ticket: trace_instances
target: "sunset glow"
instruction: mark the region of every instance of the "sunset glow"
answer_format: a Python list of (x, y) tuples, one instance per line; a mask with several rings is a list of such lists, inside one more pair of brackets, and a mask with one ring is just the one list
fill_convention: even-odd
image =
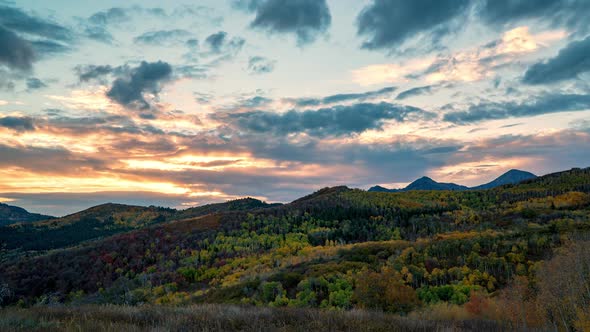
[[(378, 19), (360, 22), (359, 17), (374, 1), (326, 1), (334, 19), (327, 26), (291, 26), (274, 32), (275, 25), (253, 28), (252, 15), (239, 1), (168, 2), (144, 1), (124, 5), (113, 0), (83, 6), (66, 0), (43, 2), (24, 0), (0, 4), (3, 8), (22, 13), (21, 18), (41, 25), (26, 31), (17, 23), (6, 27), (21, 41), (22, 52), (36, 55), (29, 58), (0, 58), (0, 201), (15, 202), (36, 212), (46, 206), (41, 201), (74, 194), (89, 203), (52, 203), (52, 211), (41, 211), (59, 215), (86, 208), (114, 192), (113, 201), (128, 202), (137, 190), (166, 200), (168, 206), (181, 207), (247, 196), (285, 202), (326, 186), (343, 185), (365, 189), (375, 184), (406, 184), (425, 174), (442, 181), (476, 185), (515, 167), (540, 174), (590, 164), (590, 154), (584, 152), (590, 144), (590, 106), (587, 55), (575, 57), (590, 44), (580, 28), (571, 22), (519, 17), (501, 24), (470, 7), (462, 14), (436, 23), (383, 29)], [(143, 10), (161, 5), (161, 10)]]

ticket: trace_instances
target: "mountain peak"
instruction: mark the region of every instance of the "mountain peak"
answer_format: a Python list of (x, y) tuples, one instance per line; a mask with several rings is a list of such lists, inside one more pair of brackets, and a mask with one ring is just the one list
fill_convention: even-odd
[(481, 189), (489, 189), (504, 185), (511, 184), (516, 184), (526, 180), (533, 179), (537, 177), (535, 174), (528, 172), (516, 169), (511, 169), (494, 180), (488, 183), (478, 186), (471, 188), (476, 190)]
[(431, 178), (426, 176), (424, 176), (414, 181), (414, 183), (419, 182), (437, 182), (435, 181)]
[(381, 186), (375, 186), (369, 189), (370, 192), (393, 192), (415, 190), (474, 190), (489, 189), (508, 184), (516, 184), (526, 180), (533, 179), (537, 177), (535, 174), (529, 172), (516, 169), (511, 169), (497, 178), (493, 181), (482, 185), (471, 188), (453, 183), (439, 183), (427, 176), (423, 176), (413, 182), (403, 189), (388, 189)]

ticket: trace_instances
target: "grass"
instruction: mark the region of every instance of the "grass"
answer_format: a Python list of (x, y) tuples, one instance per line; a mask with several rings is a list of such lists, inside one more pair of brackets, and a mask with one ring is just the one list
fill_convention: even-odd
[(488, 331), (503, 331), (502, 327), (493, 322), (469, 320), (457, 321), (435, 321), (422, 318), (409, 318), (380, 313), (363, 311), (330, 311), (284, 308), (264, 308), (222, 305), (194, 305), (196, 306), (178, 307), (142, 306), (136, 307), (108, 306), (82, 306), (78, 307), (60, 306), (38, 306), (27, 309), (13, 308), (0, 309), (0, 331), (124, 331), (128, 332), (139, 331), (313, 331)]

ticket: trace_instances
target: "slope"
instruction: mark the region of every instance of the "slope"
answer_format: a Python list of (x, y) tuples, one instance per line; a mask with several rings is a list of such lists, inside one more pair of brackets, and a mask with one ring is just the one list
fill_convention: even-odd
[(222, 212), (160, 224), (44, 255), (2, 265), (3, 278), (19, 299), (30, 301), (49, 294), (58, 302), (68, 301), (69, 293), (82, 291), (89, 302), (130, 304), (139, 303), (178, 304), (200, 302), (222, 302), (280, 306), (285, 305), (348, 309), (354, 306), (367, 307), (372, 295), (363, 293), (363, 283), (372, 282), (379, 288), (379, 280), (396, 283), (407, 296), (392, 307), (381, 307), (377, 299), (370, 307), (381, 310), (406, 312), (427, 301), (454, 301), (460, 304), (466, 301), (471, 291), (492, 292), (508, 284), (516, 272), (526, 275), (554, 249), (560, 245), (567, 234), (588, 232), (590, 228), (590, 169), (568, 171), (486, 191), (412, 191), (389, 194), (368, 192), (341, 187), (325, 189), (289, 204), (262, 209)]
[(53, 217), (34, 213), (30, 213), (22, 208), (1, 203), (0, 204), (0, 226), (8, 225), (21, 222), (32, 222), (55, 218)]

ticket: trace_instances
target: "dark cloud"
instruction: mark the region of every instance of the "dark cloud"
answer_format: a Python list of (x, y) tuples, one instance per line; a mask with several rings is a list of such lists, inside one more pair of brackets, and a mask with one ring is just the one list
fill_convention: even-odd
[(32, 64), (35, 59), (35, 54), (31, 43), (21, 38), (13, 32), (0, 25), (0, 63), (12, 69), (23, 70), (29, 70), (32, 68)]
[(88, 117), (73, 117), (63, 116), (58, 113), (47, 119), (37, 119), (35, 122), (38, 128), (42, 128), (46, 131), (61, 135), (84, 136), (97, 133), (118, 134), (151, 135), (183, 136), (174, 132), (166, 132), (159, 128), (149, 125), (139, 125), (132, 119), (128, 117), (119, 115), (111, 115)]
[(32, 77), (34, 78), (28, 78), (26, 82), (27, 88), (29, 91), (34, 90), (42, 89), (47, 87), (47, 84), (46, 84), (42, 81), (40, 79), (36, 78)]
[(66, 51), (70, 49), (69, 43), (73, 41), (74, 37), (74, 33), (69, 29), (45, 19), (31, 15), (20, 9), (15, 7), (5, 6), (0, 4), (0, 64), (3, 64), (12, 70), (31, 70), (34, 62), (44, 56)]
[(331, 104), (344, 102), (349, 101), (363, 101), (368, 99), (380, 97), (389, 96), (398, 88), (395, 87), (387, 87), (382, 89), (374, 91), (370, 91), (361, 93), (357, 93), (339, 94), (329, 96), (322, 98), (303, 98), (293, 99), (287, 100), (293, 102), (296, 106), (303, 107), (312, 106), (316, 106), (324, 104)]
[(221, 48), (224, 44), (227, 37), (227, 33), (223, 31), (222, 31), (215, 33), (208, 36), (205, 41), (213, 52), (218, 53), (221, 51)]
[(144, 61), (137, 68), (132, 68), (128, 74), (115, 80), (107, 94), (110, 99), (124, 106), (137, 109), (145, 110), (151, 107), (144, 97), (144, 93), (148, 92), (157, 96), (161, 89), (161, 84), (172, 79), (172, 65), (161, 61), (149, 63)]
[(432, 46), (438, 45), (443, 37), (452, 32), (458, 19), (465, 17), (471, 0), (440, 1), (436, 0), (415, 0), (411, 1), (401, 0), (374, 0), (365, 7), (357, 18), (358, 34), (366, 38), (362, 45), (363, 48), (371, 50), (382, 49), (391, 50), (396, 49), (411, 39), (418, 36), (425, 37), (425, 42)]
[(453, 112), (445, 114), (443, 120), (458, 124), (467, 124), (487, 120), (524, 117), (553, 113), (590, 110), (590, 95), (568, 94), (546, 94), (523, 102), (489, 102), (471, 105), (467, 111), (463, 111)]
[[(184, 57), (188, 62), (195, 63), (199, 63), (199, 65), (189, 65), (183, 66), (189, 70), (192, 68), (196, 69), (196, 76), (199, 78), (207, 77), (206, 73), (200, 73), (201, 71), (206, 72), (224, 63), (234, 59), (239, 54), (246, 43), (246, 39), (236, 36), (230, 37), (228, 33), (224, 31), (220, 31), (210, 35), (203, 41), (203, 46), (201, 52), (196, 52), (199, 46), (195, 47), (189, 45), (189, 53), (185, 54)], [(192, 77), (190, 75), (186, 77)]]
[(241, 106), (252, 108), (258, 107), (266, 105), (272, 101), (271, 99), (259, 96), (255, 96), (255, 97), (250, 98), (241, 102)]
[(254, 56), (249, 58), (248, 65), (248, 69), (251, 74), (264, 74), (269, 73), (273, 71), (276, 63), (276, 61), (268, 59), (264, 57), (258, 56)]
[(428, 95), (433, 93), (433, 88), (434, 90), (435, 86), (431, 85), (427, 86), (424, 86), (412, 88), (404, 91), (398, 94), (399, 95), (395, 98), (398, 100), (403, 100), (411, 97), (423, 95)]
[(8, 128), (19, 132), (30, 131), (34, 131), (35, 127), (32, 118), (28, 117), (20, 117), (8, 116), (6, 117), (0, 117), (0, 127)]
[(0, 5), (0, 24), (6, 28), (18, 32), (45, 38), (52, 40), (64, 41), (69, 41), (73, 39), (73, 33), (69, 29), (57, 24), (41, 18), (30, 15), (18, 8), (3, 6)]
[(120, 70), (116, 67), (113, 67), (109, 65), (79, 65), (74, 68), (74, 70), (77, 75), (80, 82), (87, 82), (95, 80), (101, 82), (103, 81), (104, 77), (109, 75), (118, 70)]
[(171, 30), (165, 30), (153, 31), (147, 32), (135, 38), (134, 37), (134, 42), (138, 44), (164, 45), (167, 45), (175, 43), (179, 43), (183, 41), (183, 39), (191, 35), (191, 33), (185, 30), (179, 29), (175, 29)]
[(501, 27), (505, 25), (513, 24), (521, 20), (530, 19), (538, 19), (553, 26), (564, 26), (573, 31), (582, 32), (588, 31), (587, 17), (590, 12), (590, 2), (586, 0), (482, 0), (478, 5), (478, 14), (487, 24)]
[(526, 72), (522, 81), (526, 84), (548, 84), (576, 78), (580, 73), (590, 72), (590, 36), (585, 39), (580, 41), (575, 41), (571, 43), (564, 48), (560, 50), (557, 56), (546, 61), (534, 64)]
[(223, 121), (227, 124), (243, 130), (255, 133), (271, 133), (278, 136), (282, 136), (294, 133), (305, 133), (311, 136), (319, 137), (352, 135), (373, 129), (381, 129), (387, 119), (402, 122), (414, 117), (429, 117), (433, 115), (415, 107), (383, 103), (378, 104), (362, 103), (349, 106), (337, 106), (315, 110), (308, 110), (302, 111), (292, 110), (282, 114), (264, 111), (256, 111), (237, 113), (218, 114), (213, 116), (216, 120)]
[(250, 26), (254, 28), (262, 29), (270, 33), (289, 34), (295, 34), (297, 38), (297, 45), (302, 46), (315, 41), (318, 35), (327, 31), (331, 24), (331, 14), (328, 6), (325, 0), (259, 0), (239, 1), (234, 1), (235, 6), (255, 13), (255, 17)]
[(214, 54), (220, 54), (224, 53), (228, 56), (233, 56), (237, 55), (242, 48), (245, 43), (245, 39), (238, 37), (234, 37), (230, 39), (227, 32), (223, 31), (218, 32), (210, 35), (205, 39), (205, 43), (209, 48), (210, 52)]

